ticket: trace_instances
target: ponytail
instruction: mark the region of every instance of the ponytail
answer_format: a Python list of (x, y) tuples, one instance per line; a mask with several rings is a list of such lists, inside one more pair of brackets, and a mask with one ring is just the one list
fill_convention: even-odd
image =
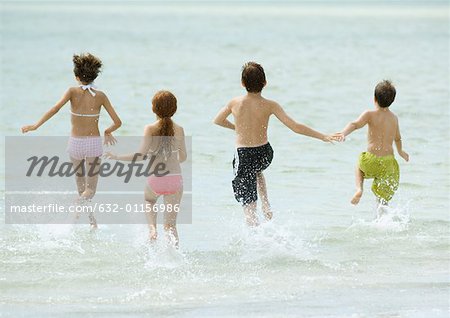
[(164, 156), (166, 160), (172, 153), (174, 130), (174, 124), (171, 118), (175, 113), (177, 109), (177, 101), (175, 96), (171, 92), (167, 91), (158, 91), (154, 96), (152, 100), (152, 109), (155, 114), (159, 117), (158, 123), (159, 127), (158, 135), (161, 139), (158, 153)]
[(171, 118), (172, 117), (164, 117), (159, 120), (160, 123), (159, 136), (174, 136), (174, 129), (173, 122)]

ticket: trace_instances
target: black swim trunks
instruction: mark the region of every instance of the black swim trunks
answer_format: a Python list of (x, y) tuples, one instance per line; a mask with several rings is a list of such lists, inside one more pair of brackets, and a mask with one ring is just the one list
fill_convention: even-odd
[(236, 200), (244, 205), (257, 201), (257, 173), (263, 171), (271, 164), (273, 157), (273, 150), (270, 144), (268, 143), (264, 145), (256, 147), (243, 147), (237, 148), (233, 162), (233, 166), (235, 178), (233, 179), (232, 184)]

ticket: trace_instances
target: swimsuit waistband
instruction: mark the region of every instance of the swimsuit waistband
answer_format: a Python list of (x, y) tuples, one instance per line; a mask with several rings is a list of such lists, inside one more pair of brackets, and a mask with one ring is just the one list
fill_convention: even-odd
[(251, 146), (243, 147), (236, 147), (236, 149), (254, 149), (263, 148), (271, 145), (270, 144), (268, 141), (267, 143), (262, 145), (256, 146), (249, 147)]
[(362, 152), (368, 154), (377, 158), (391, 158), (389, 157), (395, 158), (394, 154), (390, 154), (382, 156), (379, 156), (368, 151), (366, 151)]
[(177, 173), (175, 174), (169, 174), (159, 177), (154, 175), (148, 176), (150, 177), (154, 177), (159, 178), (163, 177), (176, 176), (182, 176), (182, 175), (181, 173)]
[(70, 139), (80, 140), (93, 139), (102, 139), (102, 137), (100, 136), (70, 136)]

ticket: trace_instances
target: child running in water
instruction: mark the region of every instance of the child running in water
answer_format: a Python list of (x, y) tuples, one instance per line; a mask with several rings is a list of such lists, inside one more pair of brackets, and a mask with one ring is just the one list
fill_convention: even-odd
[(350, 202), (355, 205), (358, 204), (363, 193), (363, 185), (364, 179), (374, 179), (371, 189), (381, 204), (386, 205), (391, 199), (398, 188), (399, 182), (399, 166), (394, 156), (393, 145), (394, 141), (399, 154), (405, 161), (409, 161), (409, 155), (403, 150), (398, 118), (389, 108), (396, 96), (396, 90), (390, 81), (384, 80), (376, 85), (374, 95), (375, 110), (368, 110), (361, 114), (358, 119), (348, 124), (339, 135), (344, 138), (354, 131), (368, 125), (368, 143), (367, 152), (362, 152), (359, 157), (359, 161), (355, 171), (356, 191)]
[[(101, 107), (104, 107), (113, 121), (113, 124), (104, 131), (104, 145), (114, 144), (116, 141), (112, 134), (116, 130), (121, 126), (121, 121), (115, 111), (106, 94), (96, 88), (94, 81), (97, 77), (102, 67), (102, 63), (100, 59), (89, 53), (73, 56), (74, 70), (75, 77), (79, 85), (75, 87), (71, 87), (67, 90), (59, 101), (48, 111), (43, 116), (37, 123), (22, 127), (22, 132), (25, 133), (36, 130), (56, 114), (66, 103), (70, 101), (71, 107), (71, 125), (72, 123), (71, 135), (68, 145), (68, 152), (74, 167), (79, 169), (76, 174), (76, 182), (81, 202), (89, 201), (95, 195), (98, 179), (98, 167), (93, 175), (85, 174), (84, 171), (90, 171), (89, 165), (93, 165), (99, 167), (101, 157), (103, 153), (102, 142), (98, 125)], [(97, 229), (97, 223), (92, 213), (90, 216), (90, 224), (93, 229)]]
[[(246, 221), (249, 226), (256, 226), (260, 223), (256, 214), (258, 193), (262, 201), (262, 210), (266, 220), (270, 220), (272, 215), (263, 171), (270, 165), (273, 158), (273, 150), (268, 141), (267, 132), (270, 115), (275, 115), (283, 124), (296, 133), (315, 138), (326, 142), (330, 142), (338, 137), (323, 134), (297, 122), (286, 114), (282, 107), (276, 102), (262, 97), (261, 92), (267, 83), (263, 66), (254, 62), (247, 62), (242, 69), (241, 81), (247, 92), (246, 95), (234, 98), (227, 105), (221, 109), (214, 120), (215, 124), (236, 131), (236, 149), (233, 164), (234, 173), (235, 177), (232, 184), (236, 200), (243, 205)], [(234, 118), (234, 124), (227, 119), (231, 113)]]
[(172, 117), (177, 110), (177, 99), (170, 91), (159, 91), (154, 96), (152, 100), (152, 110), (156, 116), (156, 121), (144, 127), (144, 137), (141, 147), (137, 153), (122, 155), (115, 155), (109, 152), (105, 156), (114, 160), (131, 161), (139, 161), (147, 159), (150, 156), (154, 157), (154, 164), (164, 163), (165, 169), (168, 174), (161, 176), (150, 175), (147, 180), (144, 195), (146, 202), (146, 214), (148, 222), (150, 242), (157, 240), (157, 229), (156, 225), (157, 219), (157, 210), (154, 208), (159, 197), (163, 196), (164, 202), (164, 229), (169, 243), (177, 247), (179, 240), (176, 225), (176, 220), (179, 207), (183, 193), (183, 181), (180, 163), (187, 159), (187, 155), (183, 128), (173, 121)]

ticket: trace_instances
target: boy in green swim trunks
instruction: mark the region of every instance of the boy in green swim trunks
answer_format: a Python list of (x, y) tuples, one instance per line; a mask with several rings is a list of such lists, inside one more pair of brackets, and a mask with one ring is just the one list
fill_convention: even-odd
[(390, 201), (398, 187), (399, 183), (399, 166), (394, 156), (393, 145), (394, 141), (399, 154), (405, 161), (409, 161), (409, 155), (402, 148), (402, 143), (398, 120), (397, 116), (389, 109), (395, 98), (396, 92), (395, 88), (390, 81), (384, 80), (376, 85), (374, 95), (375, 110), (368, 110), (361, 114), (358, 119), (349, 123), (340, 134), (343, 140), (348, 135), (354, 131), (368, 125), (368, 145), (367, 152), (361, 153), (355, 174), (356, 180), (356, 191), (350, 202), (355, 205), (358, 204), (363, 192), (363, 183), (364, 179), (374, 179), (372, 186), (372, 190), (380, 202), (385, 205)]

